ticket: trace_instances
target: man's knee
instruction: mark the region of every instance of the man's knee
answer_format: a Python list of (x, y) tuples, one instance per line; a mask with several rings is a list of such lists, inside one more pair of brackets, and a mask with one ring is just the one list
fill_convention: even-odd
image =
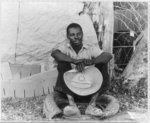
[(95, 68), (96, 66), (102, 73), (105, 72), (105, 73), (108, 72), (108, 64), (106, 63), (97, 63), (99, 64), (95, 64)]
[(109, 89), (110, 84), (109, 79), (108, 68), (108, 64), (106, 63), (104, 64), (96, 64), (95, 67), (97, 67), (100, 71), (102, 74), (103, 78), (103, 82), (100, 90), (102, 90), (102, 93)]
[(66, 62), (59, 62), (57, 66), (57, 70), (60, 71), (66, 71), (71, 69), (71, 67), (70, 63)]

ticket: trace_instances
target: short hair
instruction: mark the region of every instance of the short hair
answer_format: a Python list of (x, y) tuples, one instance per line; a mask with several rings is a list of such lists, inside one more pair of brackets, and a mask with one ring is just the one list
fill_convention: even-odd
[(70, 28), (74, 28), (79, 27), (82, 33), (83, 33), (83, 31), (80, 25), (76, 23), (72, 23), (68, 25), (67, 30), (67, 36), (69, 32), (69, 30)]

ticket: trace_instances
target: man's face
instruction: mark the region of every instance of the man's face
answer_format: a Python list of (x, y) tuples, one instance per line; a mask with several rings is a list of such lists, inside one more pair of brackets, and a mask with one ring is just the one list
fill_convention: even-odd
[(67, 36), (70, 41), (70, 44), (72, 45), (79, 46), (77, 45), (82, 45), (82, 42), (83, 34), (80, 28), (78, 27), (73, 27), (68, 30), (68, 35)]

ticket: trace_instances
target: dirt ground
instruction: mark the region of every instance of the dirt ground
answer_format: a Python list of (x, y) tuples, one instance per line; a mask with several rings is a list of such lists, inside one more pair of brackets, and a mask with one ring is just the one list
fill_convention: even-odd
[[(46, 96), (42, 95), (44, 96), (41, 96), (33, 98), (3, 98), (1, 104), (2, 104), (1, 107), (2, 110), (1, 117), (3, 121), (49, 121), (49, 119), (45, 118), (43, 114), (43, 102)], [(142, 113), (142, 114), (147, 112), (147, 99), (145, 98), (138, 100), (137, 100), (134, 98), (132, 98), (127, 95), (122, 95), (120, 94), (116, 95), (114, 94), (115, 98), (116, 96), (120, 103), (120, 109), (118, 113), (114, 116), (104, 119), (95, 118), (91, 118), (83, 116), (81, 119), (54, 119), (58, 121), (69, 120), (86, 120), (90, 121), (94, 120), (94, 121), (98, 120), (109, 121), (136, 121), (136, 115), (140, 114), (138, 113)], [(133, 112), (135, 116), (133, 118), (131, 115)]]
[[(95, 120), (112, 121), (137, 121), (135, 120), (139, 121), (141, 120), (146, 121), (147, 117), (148, 108), (147, 89), (147, 84), (145, 84), (141, 81), (137, 86), (129, 90), (125, 89), (123, 85), (122, 84), (122, 80), (114, 80), (110, 82), (112, 86), (110, 86), (109, 91), (106, 92), (106, 94), (114, 96), (119, 102), (120, 108), (117, 114), (111, 117), (108, 117), (104, 119), (101, 119), (93, 117), (91, 118), (84, 116), (80, 119), (74, 119), (77, 120), (92, 120), (97, 121)], [(43, 114), (43, 103), (45, 99), (46, 95), (43, 95), (41, 96), (29, 98), (2, 98), (1, 101), (1, 119), (4, 121), (49, 121)], [(72, 119), (53, 119), (56, 120), (60, 121), (67, 120), (74, 120)], [(83, 106), (84, 108), (87, 106)]]

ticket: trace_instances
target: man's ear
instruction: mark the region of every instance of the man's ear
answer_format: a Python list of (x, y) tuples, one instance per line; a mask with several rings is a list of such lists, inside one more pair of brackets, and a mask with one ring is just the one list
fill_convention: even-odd
[(69, 38), (69, 36), (70, 35), (66, 34), (66, 37)]

